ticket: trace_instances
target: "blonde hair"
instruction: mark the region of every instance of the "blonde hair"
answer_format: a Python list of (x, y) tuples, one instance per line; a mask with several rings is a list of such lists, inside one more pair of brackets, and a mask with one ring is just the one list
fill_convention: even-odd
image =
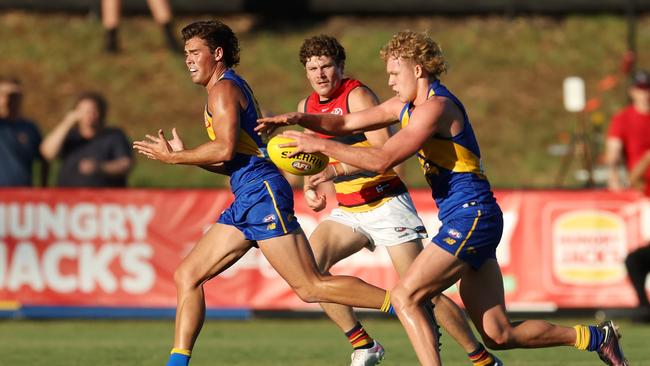
[(423, 67), (427, 73), (438, 79), (441, 74), (446, 72), (448, 67), (441, 50), (440, 46), (425, 33), (406, 30), (394, 35), (391, 39), (380, 51), (381, 58), (386, 62), (390, 57), (401, 58), (411, 60)]

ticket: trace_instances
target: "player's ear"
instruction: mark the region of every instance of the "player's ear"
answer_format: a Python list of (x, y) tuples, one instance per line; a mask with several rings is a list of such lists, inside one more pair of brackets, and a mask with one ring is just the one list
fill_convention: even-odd
[(423, 70), (422, 65), (418, 64), (417, 63), (414, 67), (414, 73), (416, 78), (419, 78), (423, 76)]
[(217, 47), (213, 53), (215, 61), (220, 61), (222, 60), (224, 55), (224, 51), (222, 47)]

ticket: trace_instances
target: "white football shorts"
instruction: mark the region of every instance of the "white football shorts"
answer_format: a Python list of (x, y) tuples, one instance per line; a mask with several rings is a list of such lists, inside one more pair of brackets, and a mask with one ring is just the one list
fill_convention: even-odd
[(332, 210), (330, 214), (324, 220), (330, 220), (351, 227), (353, 231), (361, 233), (370, 240), (370, 249), (372, 250), (376, 246), (391, 246), (401, 244), (413, 240), (427, 238), (427, 233), (425, 227), (422, 221), (418, 216), (410, 196), (407, 192), (392, 198), (380, 206), (371, 210), (363, 212), (350, 212), (337, 208)]

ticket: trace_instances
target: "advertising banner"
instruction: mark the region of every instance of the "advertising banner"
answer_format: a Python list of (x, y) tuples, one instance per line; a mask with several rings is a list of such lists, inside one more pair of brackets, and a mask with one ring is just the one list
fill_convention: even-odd
[[(173, 308), (176, 304), (174, 271), (183, 258), (231, 202), (231, 193), (226, 190), (135, 190), (53, 189), (0, 189), (0, 309), (15, 310), (25, 307)], [(624, 258), (629, 251), (650, 241), (650, 203), (635, 192), (573, 191), (497, 191), (496, 195), (504, 213), (505, 223), (504, 233), (498, 249), (498, 257), (503, 273), (507, 304), (514, 311), (553, 310), (559, 308), (631, 307), (636, 305), (636, 298), (626, 276)], [(205, 295), (208, 308), (275, 309), (305, 310), (319, 309), (317, 305), (303, 303), (277, 274), (257, 249), (253, 248), (235, 264), (205, 285)], [(396, 283), (397, 277), (384, 247), (372, 251), (364, 250), (337, 264), (331, 272), (360, 277), (377, 286), (389, 288)], [(440, 225), (434, 204), (427, 190), (412, 190), (411, 195), (430, 234), (435, 233)], [(303, 203), (302, 192), (296, 191), (296, 215), (308, 235), (328, 212), (314, 213)], [(447, 293), (456, 300), (461, 301), (453, 287)], [(335, 201), (330, 197), (330, 210)], [(227, 244), (215, 241), (214, 246)]]

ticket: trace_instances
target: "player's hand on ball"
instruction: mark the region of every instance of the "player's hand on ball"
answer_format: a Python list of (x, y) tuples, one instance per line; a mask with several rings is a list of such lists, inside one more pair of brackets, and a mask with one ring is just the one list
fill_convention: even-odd
[(291, 138), (281, 135), (277, 135), (270, 139), (267, 144), (267, 152), (270, 160), (279, 168), (292, 174), (303, 176), (315, 174), (320, 172), (328, 166), (329, 158), (324, 154), (316, 152), (317, 153), (296, 152), (296, 141)]
[(295, 151), (288, 157), (292, 157), (302, 152), (307, 153), (315, 153), (319, 152), (323, 150), (322, 143), (323, 139), (320, 138), (313, 134), (308, 134), (303, 132), (297, 131), (285, 131), (279, 136), (290, 138), (295, 141), (290, 143), (280, 145), (280, 147), (295, 147)]

